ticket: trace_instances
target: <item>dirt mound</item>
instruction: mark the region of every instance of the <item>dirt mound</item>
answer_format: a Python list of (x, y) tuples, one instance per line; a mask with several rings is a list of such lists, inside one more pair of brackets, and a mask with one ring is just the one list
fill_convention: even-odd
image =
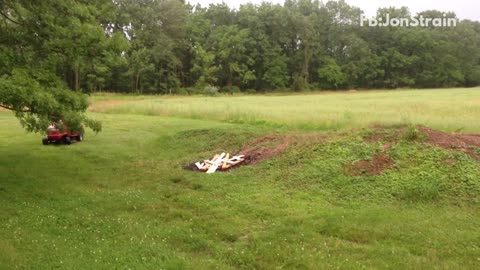
[(440, 131), (434, 130), (430, 128), (422, 126), (418, 126), (418, 128), (424, 135), (425, 133), (426, 141), (429, 144), (449, 150), (454, 150), (464, 152), (476, 160), (480, 160), (480, 134), (454, 134), (447, 133)]
[[(345, 170), (347, 175), (356, 176), (364, 175), (368, 176), (381, 174), (386, 170), (391, 169), (395, 164), (394, 160), (388, 154), (390, 148), (397, 144), (401, 140), (411, 140), (420, 141), (449, 150), (455, 150), (465, 152), (473, 158), (480, 161), (480, 134), (451, 134), (435, 130), (422, 126), (413, 127), (415, 134), (419, 133), (424, 135), (418, 136), (417, 134), (413, 140), (408, 135), (410, 131), (406, 126), (387, 127), (375, 126), (373, 131), (363, 138), (366, 143), (376, 143), (381, 142), (383, 145), (383, 149), (369, 159), (357, 161), (352, 164), (346, 166)], [(245, 155), (245, 161), (234, 168), (244, 165), (251, 165), (256, 164), (264, 160), (273, 158), (284, 151), (288, 146), (293, 145), (314, 144), (321, 143), (328, 139), (331, 135), (314, 134), (290, 135), (271, 134), (253, 140), (248, 143), (238, 151), (232, 151), (231, 153), (237, 155)], [(189, 170), (197, 170), (196, 165), (193, 163), (183, 167)], [(452, 160), (446, 160), (446, 165), (455, 162)]]
[[(383, 150), (368, 160), (360, 160), (346, 167), (347, 174), (352, 176), (367, 175), (379, 175), (385, 170), (394, 167), (394, 161), (388, 155), (388, 150), (407, 134), (407, 127), (393, 127), (373, 126), (374, 131), (363, 138), (366, 143), (371, 143), (384, 142)], [(416, 129), (425, 137), (420, 137), (425, 143), (445, 149), (459, 151), (466, 153), (476, 160), (480, 160), (480, 134), (452, 134), (436, 130), (423, 126), (417, 126)], [(455, 161), (450, 159), (443, 162), (446, 164), (454, 164)]]

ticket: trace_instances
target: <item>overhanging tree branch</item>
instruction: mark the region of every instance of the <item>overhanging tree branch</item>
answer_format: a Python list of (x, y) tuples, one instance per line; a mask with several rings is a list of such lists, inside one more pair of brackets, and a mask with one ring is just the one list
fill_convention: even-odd
[(6, 14), (2, 11), (0, 9), (0, 15), (1, 15), (9, 21), (18, 25), (23, 25), (23, 24), (12, 19)]
[(1, 104), (0, 103), (0, 107), (8, 110), (14, 111), (27, 112), (31, 112), (31, 110), (29, 109), (23, 109), (21, 110), (17, 109)]

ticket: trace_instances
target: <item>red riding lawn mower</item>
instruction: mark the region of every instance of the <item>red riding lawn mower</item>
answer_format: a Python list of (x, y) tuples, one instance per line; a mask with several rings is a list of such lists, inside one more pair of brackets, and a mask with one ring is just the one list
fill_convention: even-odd
[(74, 140), (78, 142), (83, 141), (84, 137), (83, 130), (79, 132), (70, 132), (66, 126), (64, 125), (51, 124), (47, 129), (47, 136), (42, 139), (43, 146), (44, 145), (48, 145), (53, 143), (58, 144), (65, 144), (69, 145), (73, 142), (71, 141)]

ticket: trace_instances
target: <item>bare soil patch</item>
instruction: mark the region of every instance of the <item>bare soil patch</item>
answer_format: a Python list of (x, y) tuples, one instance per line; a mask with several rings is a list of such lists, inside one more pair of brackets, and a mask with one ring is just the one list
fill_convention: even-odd
[[(245, 155), (245, 161), (231, 168), (218, 171), (226, 171), (246, 165), (252, 165), (257, 164), (264, 160), (273, 158), (284, 151), (290, 145), (295, 142), (299, 138), (292, 136), (281, 135), (275, 134), (270, 134), (255, 139), (251, 141), (244, 145), (241, 149), (231, 154), (238, 155)], [(184, 169), (198, 171), (197, 166), (193, 163), (185, 166)]]
[[(370, 143), (375, 143), (380, 142), (384, 143), (383, 150), (368, 160), (357, 161), (346, 168), (347, 173), (352, 176), (365, 175), (379, 175), (385, 170), (394, 167), (394, 161), (388, 155), (388, 150), (400, 140), (403, 138), (407, 131), (405, 127), (392, 128), (379, 126), (374, 126), (373, 132), (364, 138), (365, 142)], [(416, 127), (424, 136), (425, 143), (445, 149), (459, 151), (466, 153), (471, 157), (480, 161), (480, 134), (464, 134), (448, 133), (436, 130), (423, 126)], [(453, 165), (456, 161), (452, 159), (444, 160), (444, 165)]]
[(453, 150), (460, 151), (466, 153), (473, 158), (480, 161), (480, 134), (464, 134), (448, 133), (440, 131), (434, 130), (430, 128), (422, 126), (418, 126), (418, 128), (426, 137), (426, 143), (449, 150)]
[(266, 159), (270, 159), (284, 151), (292, 142), (292, 138), (275, 135), (266, 135), (255, 140), (251, 143), (247, 144), (243, 149), (239, 151), (239, 155), (245, 155), (245, 160), (244, 165), (249, 164), (256, 164)]
[(388, 150), (392, 147), (393, 143), (388, 143), (383, 145), (383, 150), (374, 155), (371, 159), (357, 161), (352, 164), (346, 168), (347, 174), (351, 176), (369, 176), (378, 175), (382, 174), (385, 170), (391, 169), (395, 163), (388, 154)]

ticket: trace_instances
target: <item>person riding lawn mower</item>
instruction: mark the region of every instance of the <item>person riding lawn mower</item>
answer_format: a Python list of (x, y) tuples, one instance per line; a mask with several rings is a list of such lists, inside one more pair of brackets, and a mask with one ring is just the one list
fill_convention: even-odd
[(56, 143), (57, 144), (61, 143), (69, 145), (73, 142), (71, 141), (74, 140), (78, 142), (83, 141), (84, 137), (84, 135), (83, 128), (80, 132), (75, 132), (69, 131), (67, 126), (60, 122), (61, 123), (55, 123), (50, 125), (47, 129), (47, 136), (42, 139), (42, 141), (43, 145), (47, 145), (52, 143)]

